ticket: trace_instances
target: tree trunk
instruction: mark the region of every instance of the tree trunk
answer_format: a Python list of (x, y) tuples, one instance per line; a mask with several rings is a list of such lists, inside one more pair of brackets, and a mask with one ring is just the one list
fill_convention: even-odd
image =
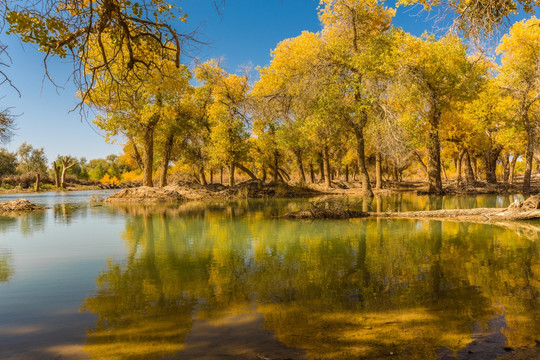
[[(413, 153), (416, 157), (418, 161), (426, 175), (427, 177), (428, 175), (428, 171), (427, 167), (424, 162), (423, 163), (422, 157), (417, 151), (413, 149)], [(390, 177), (389, 168), (388, 162), (387, 161), (388, 177)]]
[(441, 164), (441, 168), (444, 175), (446, 181), (448, 181), (448, 178), (445, 167), (444, 168), (444, 164)]
[(294, 152), (298, 168), (299, 173), (299, 177), (302, 184), (305, 184), (306, 182), (306, 178), (303, 166), (302, 157), (302, 152), (299, 150), (297, 150)]
[(345, 165), (345, 181), (348, 182), (349, 182), (349, 166), (347, 165)]
[(266, 182), (267, 176), (267, 170), (265, 165), (263, 163), (262, 168), (262, 178), (261, 180), (264, 184)]
[(69, 167), (63, 166), (61, 176), (60, 184), (62, 188), (65, 188), (65, 176)]
[(484, 151), (484, 161), (485, 165), (486, 181), (491, 184), (497, 184), (496, 169), (496, 163), (502, 149), (502, 146), (496, 146), (488, 149)]
[(255, 174), (242, 164), (240, 163), (235, 163), (236, 168), (237, 167), (245, 173), (253, 180), (258, 180), (257, 176)]
[(535, 138), (534, 129), (531, 127), (529, 127), (527, 133), (527, 145), (526, 156), (525, 171), (523, 181), (523, 192), (526, 193), (530, 192), (531, 175), (532, 173), (533, 159), (535, 144), (534, 145)]
[(274, 154), (274, 170), (273, 168), (274, 174), (274, 183), (276, 183), (278, 182), (278, 178), (279, 174), (278, 175), (279, 169), (279, 157), (277, 151), (275, 151)]
[(210, 172), (210, 184), (213, 184), (213, 169), (211, 169)]
[(229, 166), (229, 186), (234, 186), (235, 184), (235, 163), (233, 162), (231, 162)]
[(282, 168), (278, 168), (279, 173), (281, 174), (286, 181), (290, 181), (290, 177), (288, 173)]
[(223, 184), (223, 166), (221, 166), (220, 169), (220, 184), (224, 185)]
[(427, 154), (427, 167), (429, 187), (428, 192), (434, 194), (442, 194), (443, 191), (441, 175), (440, 143), (438, 129), (440, 117), (441, 115), (439, 110), (435, 109), (433, 111), (432, 117), (429, 122)]
[(315, 174), (313, 165), (310, 161), (309, 168), (310, 166), (310, 175), (311, 183), (315, 183)]
[(135, 160), (141, 171), (144, 171), (144, 162), (136, 145), (132, 137), (130, 140), (132, 144), (134, 152), (134, 155), (132, 156)]
[(508, 184), (509, 177), (510, 171), (510, 164), (509, 155), (510, 154), (506, 153), (502, 155), (501, 159), (503, 171), (503, 175), (502, 179), (504, 184)]
[(510, 184), (514, 184), (515, 178), (515, 167), (519, 154), (515, 153), (513, 156), (510, 166), (510, 175), (509, 182)]
[(360, 181), (362, 182), (362, 190), (365, 196), (373, 196), (373, 192), (371, 188), (369, 174), (366, 167), (365, 154), (365, 149), (364, 151), (365, 143), (363, 131), (363, 126), (356, 126), (354, 129), (355, 136), (357, 141), (357, 159), (360, 177)]
[(167, 138), (164, 149), (163, 159), (161, 172), (160, 179), (160, 187), (164, 188), (167, 184), (167, 174), (171, 156), (172, 152), (172, 148), (174, 143), (174, 135), (170, 134)]
[(207, 181), (206, 181), (204, 165), (200, 165), (199, 168), (199, 175), (200, 181), (202, 185), (207, 185)]
[(474, 185), (476, 181), (475, 182), (475, 177), (472, 166), (468, 149), (465, 149), (464, 157), (465, 163), (465, 176), (467, 185)]
[(381, 155), (379, 151), (377, 151), (375, 157), (375, 177), (376, 183), (375, 188), (378, 189), (382, 189), (382, 174), (381, 163), (382, 163), (381, 159)]
[(399, 182), (399, 178), (398, 169), (397, 160), (394, 158), (392, 162), (393, 175), (394, 181)]
[(330, 168), (330, 164), (328, 150), (328, 146), (325, 145), (323, 149), (323, 161), (326, 174), (326, 179), (325, 177), (326, 185), (328, 188), (332, 187), (331, 182)]
[(56, 161), (54, 162), (53, 163), (53, 168), (55, 175), (55, 187), (58, 188), (59, 188), (61, 183), (60, 182), (60, 163), (57, 163)]
[(62, 158), (62, 170), (60, 182), (60, 185), (63, 189), (65, 186), (65, 176), (67, 172), (67, 170), (75, 165), (75, 163), (71, 163), (70, 165), (71, 160), (69, 156), (66, 156)]
[(154, 127), (148, 127), (144, 135), (143, 144), (144, 149), (143, 166), (143, 186), (153, 187), (153, 181), (152, 177), (153, 173), (153, 164), (154, 142)]
[(35, 192), (39, 192), (40, 186), (40, 175), (38, 172), (36, 175), (36, 179), (35, 186), (34, 188)]
[(462, 165), (463, 159), (465, 155), (466, 149), (463, 149), (459, 152), (458, 157), (456, 163), (456, 167), (457, 177), (456, 181), (458, 186), (461, 184), (462, 180), (461, 174), (462, 172)]
[(322, 152), (321, 152), (319, 160), (319, 166), (321, 177), (320, 181), (323, 182), (325, 181), (324, 161), (324, 156)]

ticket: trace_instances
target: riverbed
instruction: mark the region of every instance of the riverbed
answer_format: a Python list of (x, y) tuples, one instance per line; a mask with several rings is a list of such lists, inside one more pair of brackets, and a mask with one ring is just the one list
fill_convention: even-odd
[[(307, 206), (307, 199), (265, 199), (195, 202), (163, 206), (113, 206), (90, 201), (108, 195), (111, 191), (88, 191), (80, 192), (1, 195), (0, 202), (22, 197), (49, 209), (20, 216), (0, 216), (0, 359), (346, 359), (350, 358), (401, 359), (493, 359), (524, 347), (533, 347), (540, 338), (540, 250), (538, 233), (527, 227), (506, 228), (487, 224), (418, 220), (360, 219), (348, 220), (284, 220), (275, 217)], [(401, 194), (366, 200), (349, 198), (350, 206), (365, 211), (406, 211), (507, 206), (519, 196), (484, 196), (434, 197)]]

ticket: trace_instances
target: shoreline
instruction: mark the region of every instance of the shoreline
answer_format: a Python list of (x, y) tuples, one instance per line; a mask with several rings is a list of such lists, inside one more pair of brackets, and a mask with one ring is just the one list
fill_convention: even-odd
[[(341, 181), (332, 182), (334, 187), (330, 188), (318, 183), (304, 185), (281, 183), (276, 184), (268, 183), (263, 184), (256, 181), (246, 181), (233, 186), (229, 186), (216, 183), (202, 185), (192, 182), (183, 182), (166, 186), (164, 189), (174, 190), (185, 196), (187, 200), (224, 200), (234, 198), (306, 198), (318, 196), (341, 196), (364, 197), (360, 182), (356, 181), (347, 182)], [(452, 183), (445, 184), (444, 194), (428, 194), (427, 189), (427, 183), (423, 182), (406, 181), (398, 183), (388, 181), (382, 189), (372, 189), (375, 196), (386, 196), (406, 193), (422, 196), (431, 196), (436, 197), (449, 196), (500, 195), (513, 195), (524, 194), (519, 184), (489, 184), (481, 182), (471, 186), (456, 186)], [(96, 185), (85, 185), (83, 186), (73, 186), (63, 189), (46, 189), (36, 192), (33, 188), (23, 189), (0, 189), (0, 195), (25, 194), (57, 193), (83, 191), (89, 191), (110, 190), (118, 192), (123, 190), (140, 188), (140, 186), (123, 186), (107, 187)], [(528, 194), (535, 194), (540, 193), (540, 184), (533, 184)], [(254, 184), (260, 189), (265, 189), (262, 194), (255, 189)], [(155, 185), (153, 189), (161, 189)], [(243, 190), (244, 194), (237, 194)]]

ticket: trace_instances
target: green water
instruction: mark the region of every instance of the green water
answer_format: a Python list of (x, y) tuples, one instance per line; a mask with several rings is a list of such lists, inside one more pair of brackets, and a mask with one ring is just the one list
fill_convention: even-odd
[[(536, 222), (521, 223), (507, 227), (481, 224), (431, 221), (360, 219), (343, 221), (303, 221), (275, 219), (277, 215), (306, 206), (306, 200), (259, 200), (184, 204), (170, 207), (117, 207), (89, 205), (90, 192), (62, 194), (47, 194), (28, 197), (33, 202), (50, 206), (48, 210), (19, 217), (0, 217), (0, 359), (265, 359), (341, 359), (356, 358), (443, 359), (494, 359), (510, 348), (533, 346), (540, 337), (540, 249)], [(364, 201), (353, 201), (353, 205), (371, 211), (402, 211), (446, 208), (505, 207), (515, 198), (498, 196), (433, 198), (401, 195)], [(17, 196), (0, 196), (0, 202)]]

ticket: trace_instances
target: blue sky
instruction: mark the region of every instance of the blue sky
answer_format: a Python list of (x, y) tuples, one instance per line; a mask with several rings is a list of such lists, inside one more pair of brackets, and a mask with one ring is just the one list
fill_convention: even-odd
[[(30, 46), (21, 44), (16, 38), (1, 35), (3, 41), (9, 45), (9, 52), (13, 62), (9, 69), (4, 69), (21, 93), (21, 97), (13, 90), (4, 85), (2, 89), (4, 97), (0, 99), (0, 106), (12, 108), (12, 113), (18, 114), (16, 135), (6, 147), (13, 152), (24, 140), (36, 147), (43, 147), (50, 163), (61, 153), (89, 159), (101, 157), (122, 151), (119, 144), (106, 144), (101, 132), (75, 112), (68, 113), (76, 105), (75, 90), (69, 79), (72, 68), (70, 63), (56, 59), (51, 62), (50, 69), (56, 82), (65, 88), (57, 88), (44, 79), (43, 54)], [(283, 39), (297, 36), (304, 30), (318, 32), (321, 27), (317, 17), (318, 0), (227, 0), (220, 14), (216, 12), (213, 0), (183, 0), (178, 3), (188, 15), (188, 23), (177, 26), (180, 31), (198, 29), (200, 40), (208, 44), (189, 51), (189, 55), (182, 58), (183, 63), (191, 64), (195, 57), (204, 61), (211, 58), (222, 58), (224, 67), (230, 72), (235, 72), (245, 65), (254, 67), (269, 64), (271, 50)], [(393, 23), (416, 35), (421, 35), (425, 30), (433, 31), (433, 23), (427, 20), (427, 14), (416, 15), (419, 11), (400, 7)]]

